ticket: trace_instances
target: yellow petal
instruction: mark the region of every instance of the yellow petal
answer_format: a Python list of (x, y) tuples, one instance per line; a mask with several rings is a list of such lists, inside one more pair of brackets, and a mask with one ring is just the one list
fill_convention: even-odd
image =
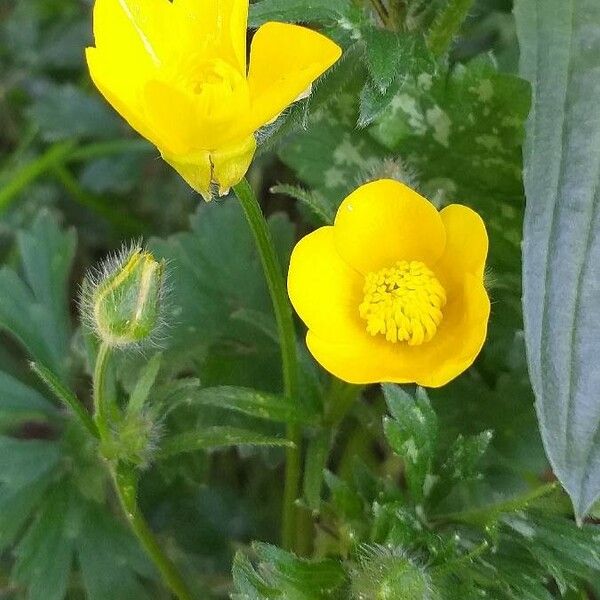
[(144, 110), (146, 118), (161, 141), (158, 145), (161, 152), (171, 155), (185, 155), (199, 150), (201, 132), (197, 126), (194, 101), (189, 95), (161, 81), (151, 80), (144, 86)]
[(288, 277), (288, 292), (292, 303), (299, 316), (309, 328), (323, 338), (335, 341), (348, 341), (365, 334), (365, 322), (360, 319), (358, 308), (362, 300), (363, 277), (345, 263), (335, 249), (333, 227), (322, 227), (305, 237), (297, 244), (292, 253)]
[(211, 48), (223, 59), (227, 59), (236, 66), (240, 73), (246, 74), (246, 35), (249, 0), (174, 0), (173, 5), (175, 15), (180, 24), (179, 28), (180, 34), (186, 38), (185, 44), (192, 53), (200, 44), (207, 48)]
[(213, 167), (213, 181), (219, 186), (219, 193), (221, 196), (226, 195), (233, 186), (240, 182), (248, 170), (256, 149), (256, 141), (253, 135), (238, 144), (231, 145), (218, 150), (211, 152), (210, 156)]
[(101, 51), (96, 48), (86, 48), (86, 57), (91, 78), (98, 89), (109, 103), (130, 125), (134, 129), (157, 146), (164, 146), (166, 142), (152, 127), (146, 120), (142, 103), (142, 91), (145, 84), (139, 77), (139, 71), (127, 71), (118, 65), (114, 65), (110, 59)]
[(165, 0), (96, 0), (94, 7), (94, 35), (96, 47), (110, 55), (115, 59), (114, 63), (116, 67), (119, 61), (134, 62), (144, 69), (160, 64), (160, 57), (165, 46), (168, 42), (168, 36), (164, 35), (165, 28), (170, 21), (169, 15), (170, 3)]
[(346, 262), (365, 275), (383, 268), (391, 267), (399, 260), (420, 261), (428, 265), (435, 264), (445, 249), (445, 230), (439, 213), (431, 203), (405, 185), (393, 180), (379, 180), (362, 186), (345, 199), (340, 207), (335, 220), (335, 241), (337, 249)]
[(481, 279), (483, 278), (489, 243), (485, 224), (479, 215), (471, 209), (465, 206), (455, 204), (446, 207), (440, 213), (446, 232), (446, 245), (444, 253), (435, 269), (446, 280), (451, 278), (455, 281), (462, 279), (464, 273), (470, 273)]
[(325, 340), (312, 331), (307, 334), (307, 344), (312, 354), (321, 365), (337, 377), (350, 383), (363, 384), (380, 382), (417, 383), (426, 387), (441, 387), (465, 371), (474, 361), (481, 349), (485, 340), (490, 309), (489, 299), (481, 281), (472, 275), (466, 275), (462, 286), (449, 301), (444, 310), (444, 318), (435, 337), (431, 341), (418, 346), (388, 343), (382, 336), (371, 337), (367, 334), (348, 343)]
[(254, 130), (267, 123), (278, 115), (307, 89), (309, 85), (340, 58), (341, 50), (335, 43), (318, 33), (304, 27), (288, 24), (269, 22), (259, 28), (252, 41), (248, 78), (252, 107), (252, 112), (248, 126)]
[(187, 156), (173, 156), (163, 153), (162, 158), (175, 169), (180, 175), (192, 188), (203, 196), (205, 200), (209, 201), (212, 197), (211, 192), (212, 168), (210, 160), (210, 155), (206, 150)]

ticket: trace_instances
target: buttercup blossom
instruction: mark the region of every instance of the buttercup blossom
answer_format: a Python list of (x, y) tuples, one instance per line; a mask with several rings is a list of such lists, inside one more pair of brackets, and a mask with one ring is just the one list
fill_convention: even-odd
[(246, 37), (249, 0), (96, 0), (94, 8), (94, 27), (95, 47), (87, 49), (86, 54), (90, 73), (95, 84), (108, 101), (140, 134), (157, 146), (163, 157), (195, 189), (210, 200), (213, 183), (223, 195), (245, 175), (256, 149), (255, 131), (278, 116), (287, 106), (306, 93), (312, 82), (338, 60), (342, 52), (336, 44), (316, 32), (294, 25), (270, 22), (260, 27), (254, 36), (247, 69)]
[(415, 383), (429, 387), (440, 387), (459, 375), (473, 363), (485, 340), (490, 310), (490, 303), (483, 281), (488, 239), (484, 223), (477, 213), (463, 205), (450, 205), (439, 212), (431, 203), (403, 184), (392, 180), (380, 180), (362, 186), (343, 201), (333, 226), (322, 227), (301, 240), (293, 251), (288, 279), (288, 291), (295, 309), (308, 327), (307, 344), (312, 354), (328, 371), (347, 382), (361, 384), (380, 382)]

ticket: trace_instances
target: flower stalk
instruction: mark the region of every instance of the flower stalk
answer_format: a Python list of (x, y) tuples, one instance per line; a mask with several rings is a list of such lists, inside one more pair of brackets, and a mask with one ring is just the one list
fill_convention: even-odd
[[(258, 201), (247, 180), (243, 180), (233, 188), (242, 207), (259, 252), (275, 313), (279, 333), (285, 396), (297, 402), (299, 398), (298, 372), (295, 331), (291, 308), (287, 295), (285, 282), (268, 226)], [(286, 467), (283, 506), (282, 543), (286, 549), (293, 549), (295, 545), (297, 517), (295, 503), (298, 496), (301, 471), (301, 430), (297, 424), (287, 424), (287, 438), (293, 445), (286, 449)]]
[[(108, 463), (115, 491), (128, 522), (138, 541), (161, 575), (165, 583), (172, 591), (179, 600), (192, 600), (193, 597), (182, 577), (174, 564), (163, 551), (154, 534), (146, 522), (139, 508), (136, 498), (136, 475), (134, 470), (129, 468), (122, 469), (118, 462)], [(109, 442), (110, 430), (106, 393), (106, 382), (108, 367), (112, 353), (110, 346), (102, 342), (97, 357), (94, 371), (93, 386), (93, 393), (95, 412), (95, 419), (100, 435), (101, 444)]]

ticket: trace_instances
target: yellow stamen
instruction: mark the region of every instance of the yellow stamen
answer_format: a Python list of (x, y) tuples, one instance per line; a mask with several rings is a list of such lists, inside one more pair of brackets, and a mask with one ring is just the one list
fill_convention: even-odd
[(370, 273), (365, 277), (364, 298), (359, 310), (361, 318), (367, 321), (367, 330), (372, 336), (383, 334), (391, 343), (406, 342), (412, 346), (420, 345), (431, 340), (435, 335), (443, 317), (442, 310), (446, 303), (446, 292), (435, 276), (421, 261), (398, 261), (395, 266)]

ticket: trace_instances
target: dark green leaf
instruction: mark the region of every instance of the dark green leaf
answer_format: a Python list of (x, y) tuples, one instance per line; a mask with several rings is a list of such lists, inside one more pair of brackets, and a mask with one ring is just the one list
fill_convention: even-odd
[(10, 489), (18, 489), (35, 481), (43, 476), (56, 467), (61, 456), (60, 446), (54, 442), (35, 440), (18, 440), (0, 435), (0, 482)]
[(350, 4), (349, 0), (261, 0), (250, 5), (249, 28), (255, 28), (269, 21), (294, 22), (332, 22), (340, 19), (348, 12)]
[(89, 95), (70, 84), (51, 86), (35, 101), (28, 111), (29, 117), (39, 128), (44, 139), (49, 142), (54, 142), (72, 138), (86, 138), (107, 139), (118, 136), (121, 130), (120, 121), (103, 100), (97, 94)]

